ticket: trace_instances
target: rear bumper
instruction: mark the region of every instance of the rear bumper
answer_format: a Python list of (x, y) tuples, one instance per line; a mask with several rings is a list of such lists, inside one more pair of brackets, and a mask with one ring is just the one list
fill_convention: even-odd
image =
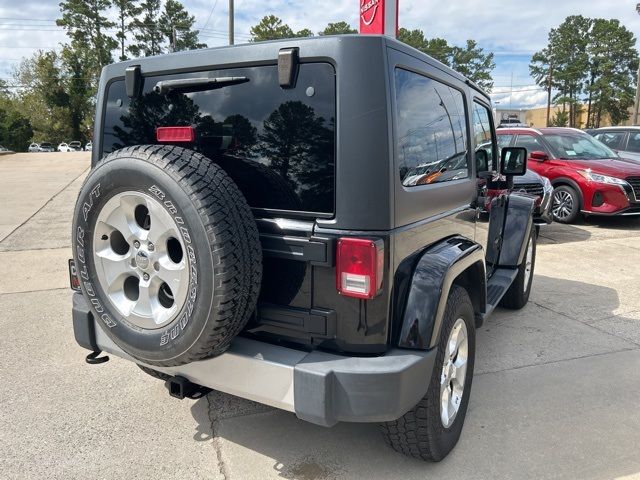
[[(357, 422), (377, 422), (395, 420), (415, 406), (425, 394), (431, 377), (437, 351), (392, 350), (382, 357), (351, 357), (321, 352), (307, 352), (238, 337), (227, 352), (220, 356), (176, 367), (150, 367), (171, 375), (180, 375), (193, 383), (255, 401), (295, 413), (301, 419), (324, 426), (330, 426), (340, 421)], [(78, 293), (73, 296), (73, 322), (75, 338), (79, 345), (90, 350), (101, 350), (128, 360), (140, 363), (121, 350), (96, 324), (82, 295)]]

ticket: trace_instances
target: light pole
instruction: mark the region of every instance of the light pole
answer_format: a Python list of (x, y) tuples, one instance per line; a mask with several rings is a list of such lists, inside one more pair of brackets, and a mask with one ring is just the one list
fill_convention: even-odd
[[(637, 83), (635, 100), (634, 105), (633, 121), (633, 125), (638, 125), (638, 120), (640, 105), (640, 64), (639, 66), (637, 76)], [(636, 11), (640, 14), (640, 3), (637, 3), (636, 7)]]
[(234, 0), (229, 0), (229, 45), (234, 45)]

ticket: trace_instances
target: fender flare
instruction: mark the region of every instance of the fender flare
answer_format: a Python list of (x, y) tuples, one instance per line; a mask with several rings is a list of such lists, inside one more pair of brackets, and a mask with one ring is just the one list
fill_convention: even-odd
[(484, 251), (480, 244), (461, 236), (455, 236), (435, 244), (407, 259), (398, 267), (394, 289), (394, 300), (396, 343), (401, 348), (427, 350), (437, 345), (446, 304), (452, 284), (468, 270), (472, 278), (468, 279), (479, 288), (481, 293), (475, 297), (477, 313), (484, 311), (486, 303), (486, 272)]
[(498, 264), (499, 267), (516, 268), (520, 266), (524, 258), (528, 241), (533, 225), (533, 212), (535, 208), (535, 201), (531, 198), (514, 193), (509, 195), (508, 199), (506, 216), (502, 236), (502, 244)]

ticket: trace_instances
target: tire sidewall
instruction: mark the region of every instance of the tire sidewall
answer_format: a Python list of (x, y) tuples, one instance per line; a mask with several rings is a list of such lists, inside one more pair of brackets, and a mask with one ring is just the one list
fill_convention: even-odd
[[(163, 169), (149, 162), (136, 157), (127, 158), (121, 154), (119, 158), (100, 164), (89, 174), (80, 192), (74, 215), (72, 240), (73, 254), (81, 281), (81, 288), (98, 324), (117, 345), (140, 360), (153, 362), (164, 361), (174, 361), (186, 353), (202, 334), (209, 318), (213, 293), (213, 261), (206, 232), (197, 209), (176, 179), (172, 177), (170, 169)], [(189, 287), (185, 304), (171, 322), (157, 329), (143, 329), (132, 324), (122, 317), (111, 303), (97, 279), (93, 253), (93, 236), (99, 213), (109, 199), (123, 191), (134, 191), (150, 195), (171, 215), (179, 229), (181, 240), (185, 248), (184, 256), (189, 272)]]
[[(532, 227), (532, 231), (529, 238), (525, 252), (525, 256), (522, 263), (521, 268), (519, 275), (522, 275), (523, 280), (522, 281), (523, 303), (526, 304), (528, 301), (532, 287), (534, 275), (535, 267), (537, 244), (537, 238), (535, 230)], [(524, 285), (524, 279), (526, 267), (526, 253), (530, 245), (532, 246), (532, 261), (531, 270), (527, 286)]]
[[(579, 214), (580, 208), (580, 199), (575, 189), (571, 187), (564, 185), (555, 188), (553, 193), (555, 198), (555, 191), (564, 191), (570, 194), (573, 200), (573, 204), (571, 212), (569, 216), (565, 219), (560, 219), (553, 215), (554, 220), (560, 223), (568, 224), (574, 222)], [(553, 209), (553, 203), (552, 205), (552, 211)], [(551, 200), (555, 201), (554, 199)]]
[[(455, 446), (461, 434), (470, 397), (475, 361), (475, 330), (473, 305), (466, 291), (459, 298), (464, 299), (452, 305), (451, 311), (445, 312), (446, 321), (442, 326), (437, 358), (429, 387), (432, 405), (435, 405), (438, 413), (437, 418), (432, 419), (429, 426), (437, 449), (443, 457)], [(445, 345), (457, 318), (462, 318), (467, 329), (468, 341), (468, 360), (462, 401), (453, 423), (448, 427), (444, 427), (441, 420), (440, 387), (441, 375), (445, 354)]]

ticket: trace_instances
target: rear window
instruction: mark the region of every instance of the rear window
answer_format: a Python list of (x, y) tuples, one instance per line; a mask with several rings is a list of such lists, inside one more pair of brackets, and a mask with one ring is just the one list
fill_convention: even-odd
[[(329, 215), (334, 213), (335, 155), (335, 73), (331, 64), (313, 63), (300, 65), (296, 88), (283, 90), (278, 84), (277, 66), (262, 66), (165, 76), (146, 77), (141, 97), (132, 100), (126, 97), (124, 80), (113, 81), (108, 87), (103, 134), (103, 155), (130, 145), (156, 143), (155, 128), (162, 126), (195, 126), (197, 143), (191, 147), (220, 164), (236, 182), (253, 208), (315, 213)], [(248, 82), (210, 91), (164, 95), (153, 92), (153, 88), (158, 81), (205, 76), (212, 77), (248, 77)]]

